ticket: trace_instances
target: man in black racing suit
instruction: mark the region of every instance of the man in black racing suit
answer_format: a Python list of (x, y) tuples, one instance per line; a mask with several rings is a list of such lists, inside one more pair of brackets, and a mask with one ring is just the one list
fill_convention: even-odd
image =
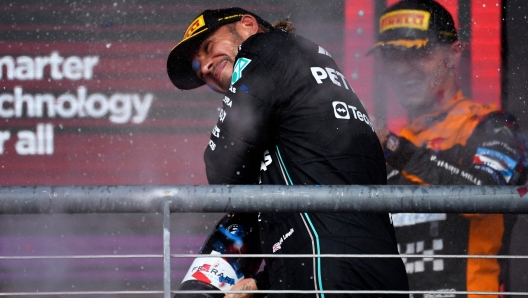
[[(240, 8), (229, 8), (216, 10), (206, 10), (195, 19), (185, 34), (184, 39), (172, 50), (167, 63), (169, 76), (176, 87), (183, 89), (192, 89), (206, 84), (214, 90), (223, 93), (223, 106), (204, 155), (209, 184), (348, 185), (352, 184), (377, 185), (386, 184), (385, 162), (381, 147), (365, 109), (328, 52), (323, 48), (300, 36), (275, 28), (257, 16)], [(259, 217), (262, 254), (397, 254), (394, 232), (388, 213), (261, 213)], [(319, 258), (271, 258), (266, 260), (265, 270), (238, 283), (233, 289), (310, 290), (408, 290), (408, 285), (401, 258)]]

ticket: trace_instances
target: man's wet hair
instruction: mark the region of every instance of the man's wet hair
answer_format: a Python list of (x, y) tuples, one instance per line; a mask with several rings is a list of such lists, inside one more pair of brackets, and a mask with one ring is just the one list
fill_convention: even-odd
[(295, 29), (294, 25), (289, 21), (290, 17), (289, 15), (287, 18), (273, 22), (272, 24), (273, 28), (277, 29), (282, 30), (288, 33), (295, 33), (296, 27)]

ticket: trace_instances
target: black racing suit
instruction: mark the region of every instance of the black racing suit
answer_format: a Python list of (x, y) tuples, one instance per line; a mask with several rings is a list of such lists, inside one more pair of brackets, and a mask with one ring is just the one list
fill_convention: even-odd
[[(234, 68), (230, 90), (225, 94), (223, 108), (204, 155), (209, 184), (349, 185), (386, 184), (385, 162), (381, 147), (363, 106), (328, 52), (314, 43), (299, 36), (276, 30), (252, 36), (241, 45)], [(262, 254), (398, 254), (394, 233), (388, 213), (259, 213)], [(406, 275), (401, 259), (317, 258), (310, 259), (288, 258), (271, 258), (266, 260), (266, 270), (255, 278), (260, 289), (268, 288), (262, 284), (269, 282), (270, 290), (408, 290)]]

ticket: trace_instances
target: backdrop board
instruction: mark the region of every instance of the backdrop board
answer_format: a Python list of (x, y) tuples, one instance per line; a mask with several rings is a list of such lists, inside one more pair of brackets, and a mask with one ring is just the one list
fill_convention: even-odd
[[(0, 23), (0, 77), (2, 81), (0, 92), (0, 180), (3, 185), (95, 185), (206, 184), (202, 154), (221, 105), (221, 97), (204, 87), (196, 91), (179, 91), (170, 83), (165, 70), (166, 59), (171, 49), (181, 38), (189, 22), (203, 9), (222, 7), (220, 3), (213, 1), (184, 2), (164, 1), (12, 1), (0, 5), (0, 9), (5, 16)], [(274, 0), (265, 4), (256, 1), (234, 2), (228, 5), (242, 6), (271, 21), (290, 16), (304, 26), (299, 26), (308, 37), (316, 36), (330, 49), (341, 49), (338, 42), (342, 37), (342, 17), (333, 12), (341, 9), (341, 3), (331, 8), (328, 4), (299, 7), (299, 3), (284, 4)]]

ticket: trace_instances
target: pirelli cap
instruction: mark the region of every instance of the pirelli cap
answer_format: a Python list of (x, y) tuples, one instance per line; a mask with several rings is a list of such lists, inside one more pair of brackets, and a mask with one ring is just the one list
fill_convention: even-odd
[(182, 39), (171, 51), (168, 57), (167, 64), (167, 69), (168, 75), (172, 83), (179, 89), (187, 90), (196, 88), (206, 84), (198, 78), (195, 72), (192, 68), (192, 63), (191, 58), (193, 54), (204, 40), (213, 32), (220, 27), (226, 24), (239, 21), (244, 14), (249, 14), (256, 18), (257, 22), (267, 28), (272, 29), (272, 25), (262, 19), (254, 14), (241, 8), (235, 7), (227, 8), (212, 10), (206, 10), (193, 20), (185, 32)]
[(458, 40), (458, 36), (452, 16), (445, 8), (438, 3), (432, 0), (404, 0), (393, 5), (386, 9), (380, 18), (379, 23), (378, 41), (367, 55), (378, 49), (418, 49), (436, 43), (445, 43), (449, 44)]

